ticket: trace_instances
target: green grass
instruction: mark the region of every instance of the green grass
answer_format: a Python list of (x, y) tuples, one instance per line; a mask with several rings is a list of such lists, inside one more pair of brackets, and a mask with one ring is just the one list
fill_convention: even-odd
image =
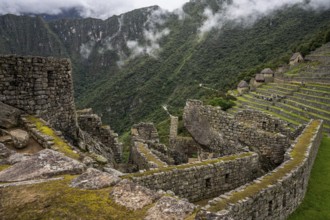
[(309, 182), (308, 189), (305, 198), (303, 202), (299, 207), (288, 219), (291, 220), (300, 220), (307, 219), (305, 220), (314, 219), (330, 219), (330, 213), (329, 209), (330, 205), (330, 151), (330, 138), (325, 136), (322, 140), (317, 157), (314, 164)]
[(12, 165), (0, 165), (0, 172), (10, 167)]
[(24, 220), (35, 219), (82, 219), (105, 220), (115, 219), (118, 220), (133, 220), (144, 219), (147, 211), (152, 205), (149, 205), (141, 209), (135, 211), (131, 211), (120, 205), (116, 204), (112, 198), (109, 195), (112, 190), (111, 187), (98, 190), (86, 190), (69, 187), (70, 182), (76, 176), (64, 176), (64, 180), (53, 181), (37, 184), (13, 187), (8, 187), (0, 190), (1, 198), (0, 203), (1, 211), (1, 215), (0, 219), (20, 219)]

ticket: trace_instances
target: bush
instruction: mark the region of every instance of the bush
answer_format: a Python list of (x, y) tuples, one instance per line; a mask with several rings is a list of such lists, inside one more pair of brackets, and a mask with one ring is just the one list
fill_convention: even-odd
[(214, 98), (210, 100), (206, 103), (209, 105), (215, 106), (219, 106), (223, 109), (222, 110), (226, 111), (228, 109), (233, 107), (234, 105), (235, 107), (235, 102), (232, 101), (227, 99), (219, 98)]

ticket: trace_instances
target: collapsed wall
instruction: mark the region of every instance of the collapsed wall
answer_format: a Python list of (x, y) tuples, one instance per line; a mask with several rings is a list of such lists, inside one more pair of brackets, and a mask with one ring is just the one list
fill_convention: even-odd
[(104, 146), (95, 149), (95, 144), (87, 146), (88, 150), (99, 154), (104, 156), (108, 159), (114, 159), (117, 163), (121, 163), (122, 151), (122, 146), (120, 142), (119, 144), (118, 138), (118, 134), (111, 130), (110, 126), (106, 126), (102, 124), (101, 118), (97, 115), (93, 113), (92, 109), (86, 109), (77, 111), (79, 127), (84, 131), (88, 133), (93, 139), (99, 141)]
[(197, 201), (213, 197), (247, 183), (258, 177), (260, 173), (259, 161), (256, 153), (249, 152), (205, 161), (192, 164), (188, 164), (168, 167), (157, 169), (143, 173), (132, 174), (126, 177), (131, 178), (136, 183), (154, 190), (171, 190), (179, 197), (186, 198), (190, 201)]
[(209, 202), (210, 205), (199, 213), (196, 219), (258, 219), (262, 220), (281, 219), (286, 219), (299, 205), (302, 202), (306, 192), (309, 178), (312, 167), (317, 154), (322, 137), (322, 127), (323, 121), (315, 120), (310, 122), (289, 150), (285, 153), (285, 162), (278, 167), (273, 171), (257, 179), (253, 182), (237, 189), (229, 192)]
[(71, 75), (72, 70), (70, 61), (67, 59), (36, 57), (26, 57), (10, 55), (11, 56), (0, 56), (0, 101), (7, 104), (22, 110), (30, 114), (34, 114), (49, 122), (51, 126), (62, 131), (70, 138), (74, 140), (77, 139), (78, 131), (73, 94), (73, 87)]

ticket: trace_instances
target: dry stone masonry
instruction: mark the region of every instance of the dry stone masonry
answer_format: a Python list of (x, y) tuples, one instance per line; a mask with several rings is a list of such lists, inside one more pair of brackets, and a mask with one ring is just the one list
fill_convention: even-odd
[(69, 137), (73, 139), (77, 138), (78, 127), (76, 117), (73, 95), (73, 87), (71, 73), (71, 62), (67, 59), (36, 57), (25, 57), (12, 55), (10, 56), (0, 56), (0, 100), (4, 103), (22, 110), (29, 114), (35, 114), (47, 121), (54, 127), (64, 132)]
[(284, 128), (284, 122), (282, 122), (278, 119), (274, 119), (262, 113), (245, 111), (237, 114), (235, 117), (223, 111), (219, 108), (210, 106), (204, 106), (201, 101), (193, 100), (189, 100), (186, 104), (183, 117), (186, 128), (197, 142), (205, 148), (220, 155), (228, 155), (249, 150), (249, 149), (258, 152), (261, 156), (260, 158), (263, 164), (263, 168), (267, 170), (271, 169), (282, 162), (284, 153), (290, 144), (289, 136), (286, 134), (290, 131)]
[[(302, 201), (305, 195), (311, 170), (322, 138), (322, 121), (311, 121), (302, 134), (297, 139), (290, 149), (285, 153), (285, 162), (278, 167), (273, 171), (259, 178), (253, 182), (223, 195), (209, 202), (209, 205), (203, 211), (198, 214), (197, 219), (213, 219), (217, 220), (224, 219), (252, 219), (261, 220), (286, 219), (299, 205)], [(303, 152), (302, 156), (298, 156)]]
[(92, 148), (91, 151), (95, 151), (104, 156), (109, 160), (114, 159), (117, 163), (121, 163), (122, 151), (122, 146), (120, 142), (119, 144), (118, 138), (118, 134), (111, 130), (110, 126), (106, 126), (102, 124), (101, 118), (97, 115), (93, 113), (92, 109), (81, 110), (77, 111), (79, 127), (84, 131), (91, 135), (93, 139), (101, 142), (104, 146), (97, 150)]

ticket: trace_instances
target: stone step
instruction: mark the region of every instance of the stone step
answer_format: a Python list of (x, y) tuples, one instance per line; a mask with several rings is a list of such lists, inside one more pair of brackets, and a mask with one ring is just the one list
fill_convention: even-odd
[(261, 88), (274, 89), (275, 89), (281, 92), (286, 93), (291, 93), (298, 90), (300, 88), (298, 87), (293, 87), (295, 88), (291, 87), (292, 88), (288, 87), (284, 87), (281, 85), (268, 85), (264, 87)]
[(330, 93), (330, 84), (326, 85), (326, 84), (321, 85), (323, 84), (317, 84), (307, 83), (305, 86), (306, 88), (315, 90), (324, 91)]
[(328, 84), (330, 84), (330, 77), (321, 77), (323, 78), (319, 77), (295, 77), (289, 80), (299, 82), (311, 83)]
[(297, 92), (293, 94), (295, 95), (293, 96), (305, 99), (307, 102), (307, 100), (311, 100), (323, 103), (330, 103), (330, 99), (329, 98), (316, 96), (302, 93), (301, 92)]
[(288, 105), (290, 105), (308, 112), (320, 115), (321, 116), (325, 117), (330, 119), (330, 112), (325, 110), (314, 107), (311, 102), (307, 102), (303, 103), (298, 102), (287, 99), (282, 101)]
[(312, 106), (326, 111), (330, 111), (330, 103), (328, 104), (320, 102), (314, 101), (314, 99), (307, 100), (306, 98), (303, 98), (295, 96), (291, 96), (287, 97), (287, 100), (289, 100), (301, 103), (307, 103)]
[(292, 121), (295, 125), (307, 123), (310, 120), (307, 118), (297, 116), (299, 115), (294, 114), (276, 106), (268, 105), (264, 105), (260, 103), (253, 102), (249, 100), (241, 100), (243, 99), (239, 100), (241, 104), (247, 106), (256, 107), (267, 111), (272, 112), (283, 117)]
[(329, 127), (330, 123), (330, 118), (326, 117), (323, 116), (318, 114), (307, 111), (306, 111), (303, 109), (292, 106), (287, 104), (281, 103), (276, 103), (276, 106), (281, 108), (291, 113), (296, 115), (296, 116), (304, 119), (308, 119), (308, 120), (312, 118), (316, 119), (320, 119), (324, 120), (325, 126)]
[(330, 92), (325, 91), (321, 90), (319, 90), (308, 88), (301, 88), (299, 92), (309, 95), (310, 95), (326, 98), (330, 99)]

